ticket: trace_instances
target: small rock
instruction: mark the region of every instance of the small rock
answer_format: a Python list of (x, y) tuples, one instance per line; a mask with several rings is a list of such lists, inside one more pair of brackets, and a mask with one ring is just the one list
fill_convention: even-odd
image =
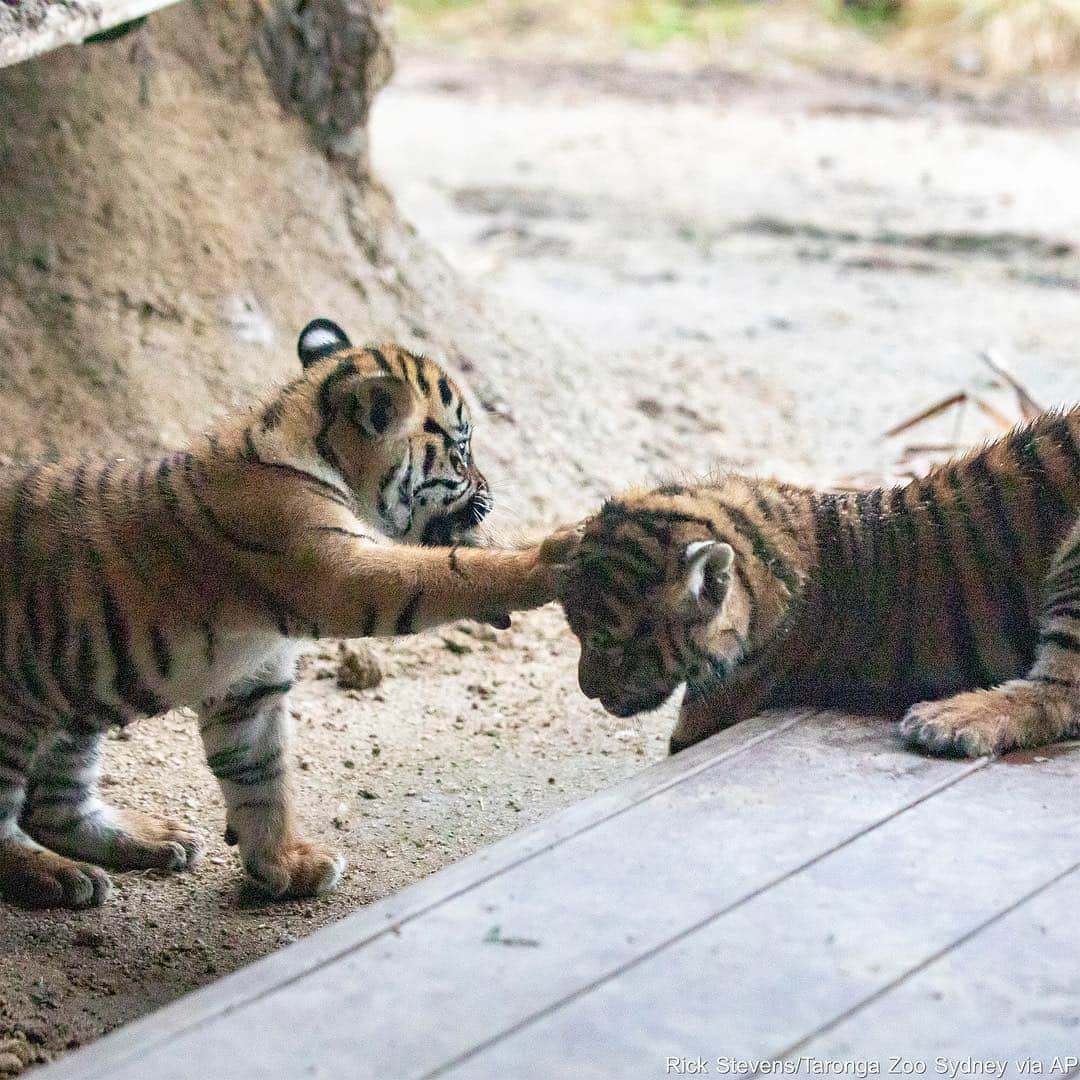
[(382, 680), (382, 672), (377, 658), (370, 648), (363, 643), (341, 643), (339, 651), (339, 661), (337, 673), (337, 682), (340, 687), (357, 690), (365, 690), (378, 686)]
[(19, 1057), (11, 1053), (4, 1052), (0, 1054), (0, 1076), (11, 1075), (15, 1075), (21, 1072), (25, 1065)]
[(106, 935), (100, 931), (89, 929), (83, 929), (76, 932), (72, 938), (72, 945), (79, 947), (95, 948), (105, 944), (107, 940)]
[(41, 1020), (35, 1019), (27, 1019), (20, 1022), (19, 1029), (28, 1042), (35, 1045), (44, 1045), (47, 1033), (45, 1024)]

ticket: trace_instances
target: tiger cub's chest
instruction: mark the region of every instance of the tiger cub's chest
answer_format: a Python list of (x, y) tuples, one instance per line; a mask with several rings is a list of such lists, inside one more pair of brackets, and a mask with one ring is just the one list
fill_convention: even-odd
[(196, 707), (205, 702), (223, 697), (233, 688), (272, 675), (277, 682), (291, 675), (299, 645), (275, 632), (267, 630), (217, 630), (205, 627), (178, 635), (168, 675), (161, 680), (160, 695), (168, 707), (187, 706)]

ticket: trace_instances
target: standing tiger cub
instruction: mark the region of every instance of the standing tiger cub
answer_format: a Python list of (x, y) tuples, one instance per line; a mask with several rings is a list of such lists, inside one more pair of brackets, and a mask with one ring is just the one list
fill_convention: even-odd
[(0, 487), (0, 895), (30, 906), (89, 906), (105, 900), (111, 881), (99, 867), (183, 869), (200, 851), (197, 836), (175, 821), (114, 810), (97, 797), (98, 760), (106, 729), (183, 704), (197, 708), (208, 764), (220, 783), (227, 806), (227, 838), (236, 842), (247, 873), (272, 897), (322, 894), (337, 884), (344, 862), (299, 836), (291, 820), (285, 746), (288, 692), (301, 639), (407, 633), (466, 616), (506, 625), (509, 612), (553, 599), (552, 573), (538, 549), (500, 551), (453, 547), (489, 510), (488, 487), (471, 459), (471, 417), (458, 389), (437, 365), (395, 347), (354, 348), (335, 324), (317, 319), (299, 337), (303, 373), (254, 414), (224, 425), (186, 450), (149, 460), (47, 463), (7, 474)]
[(825, 494), (772, 481), (733, 476), (697, 486), (672, 485), (613, 498), (587, 522), (560, 593), (569, 622), (581, 642), (580, 688), (617, 716), (627, 716), (658, 707), (684, 681), (688, 686), (670, 745), (673, 753), (772, 705), (820, 704), (904, 715), (899, 731), (908, 743), (933, 753), (976, 756), (1049, 742), (1080, 730), (1080, 409), (1045, 416), (988, 447), (904, 486), (853, 494)]

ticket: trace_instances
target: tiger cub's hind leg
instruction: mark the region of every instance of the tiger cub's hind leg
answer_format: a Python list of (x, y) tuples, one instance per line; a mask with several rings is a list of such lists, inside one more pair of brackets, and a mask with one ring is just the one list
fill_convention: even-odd
[(100, 801), (97, 789), (103, 733), (90, 730), (77, 732), (61, 731), (34, 761), (21, 825), (37, 842), (55, 852), (114, 869), (142, 869), (181, 870), (193, 864), (201, 852), (201, 841), (193, 831), (176, 821), (134, 811), (119, 810)]
[(1036, 660), (1028, 675), (992, 689), (967, 692), (936, 702), (923, 702), (911, 708), (901, 723), (901, 735), (909, 744), (934, 753), (974, 757), (1041, 745), (1076, 734), (1080, 727), (1080, 523), (1055, 557), (1045, 587)]
[(344, 867), (343, 859), (298, 836), (292, 820), (286, 758), (287, 721), (286, 696), (291, 686), (292, 661), (270, 664), (255, 677), (238, 685), (221, 699), (203, 704), (200, 727), (208, 764), (219, 781), (227, 806), (227, 838), (238, 845), (244, 868), (261, 890), (274, 898), (296, 897), (326, 894), (336, 886)]
[(30, 723), (17, 717), (0, 714), (0, 897), (27, 907), (41, 908), (62, 907), (82, 908), (101, 904), (107, 897), (111, 888), (108, 876), (100, 869), (65, 858), (40, 846), (19, 826), (18, 817), (24, 805), (28, 777), (34, 756), (37, 741)]

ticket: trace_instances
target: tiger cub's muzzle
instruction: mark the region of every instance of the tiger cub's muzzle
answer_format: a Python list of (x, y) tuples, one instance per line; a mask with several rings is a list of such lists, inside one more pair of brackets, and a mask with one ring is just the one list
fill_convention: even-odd
[(434, 517), (425, 524), (421, 538), (421, 543), (426, 546), (448, 546), (465, 541), (469, 532), (482, 522), (491, 510), (491, 500), (486, 483), (481, 478), (469, 498), (452, 511)]

